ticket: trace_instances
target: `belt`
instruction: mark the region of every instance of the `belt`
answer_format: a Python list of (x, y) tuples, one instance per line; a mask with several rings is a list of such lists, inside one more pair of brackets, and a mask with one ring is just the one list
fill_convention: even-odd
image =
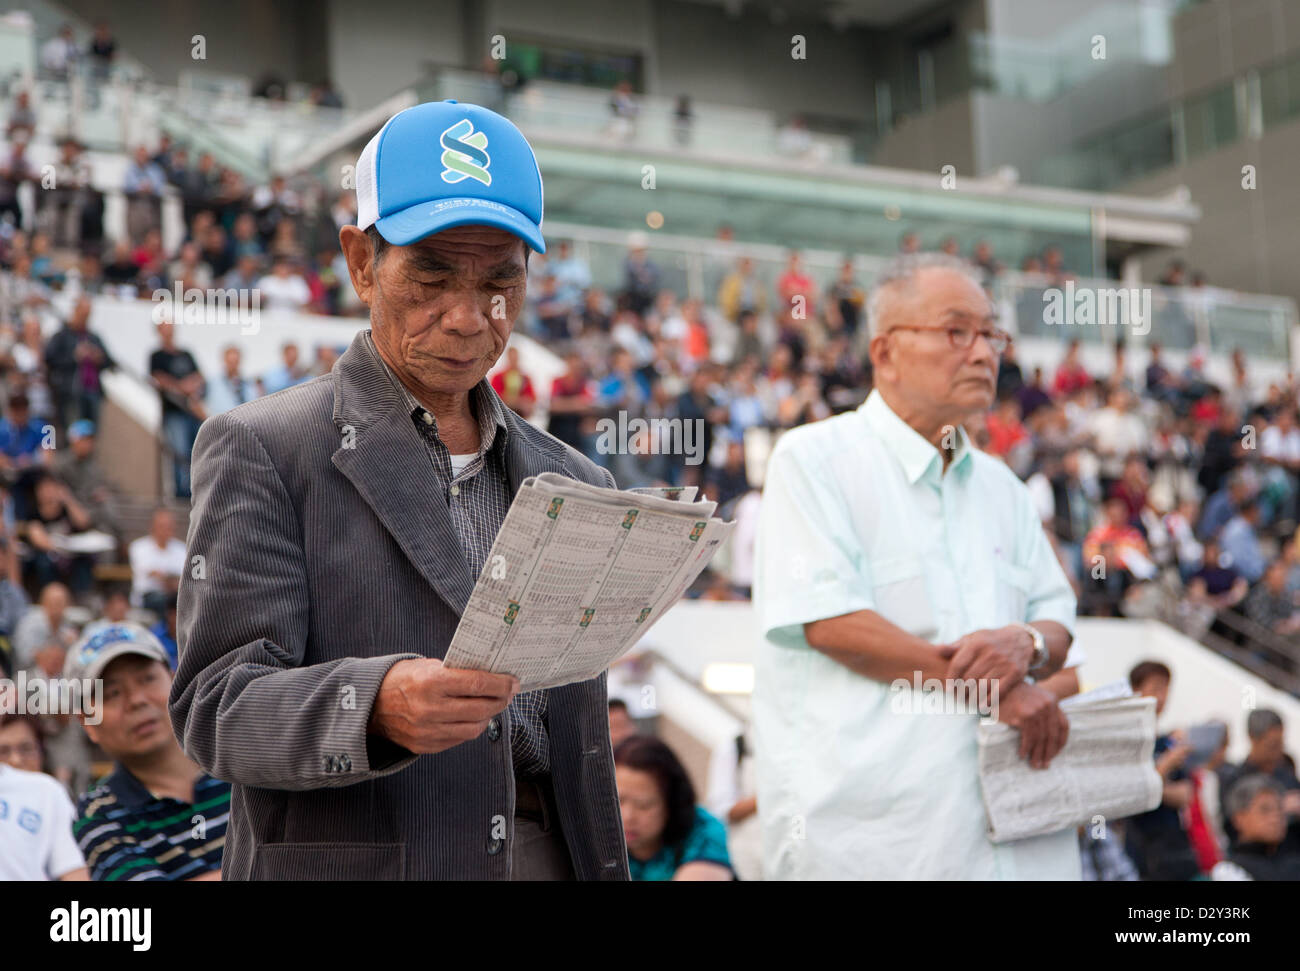
[(549, 779), (523, 779), (516, 776), (515, 816), (544, 823), (553, 810), (554, 802), (549, 790)]

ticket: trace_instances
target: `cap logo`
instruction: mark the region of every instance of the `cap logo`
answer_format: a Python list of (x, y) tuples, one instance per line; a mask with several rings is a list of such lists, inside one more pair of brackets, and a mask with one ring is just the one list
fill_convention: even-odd
[(472, 177), (485, 185), (491, 185), (491, 176), (488, 170), (491, 160), (486, 150), (488, 141), (484, 132), (475, 132), (469, 119), (465, 118), (445, 130), (440, 137), (440, 143), (444, 149), (441, 159), (444, 169), (441, 176), (444, 181), (454, 184)]
[(99, 652), (107, 647), (120, 642), (133, 642), (138, 639), (132, 629), (117, 625), (113, 625), (102, 629), (86, 641), (81, 649), (79, 657), (80, 663), (84, 666), (88, 666)]

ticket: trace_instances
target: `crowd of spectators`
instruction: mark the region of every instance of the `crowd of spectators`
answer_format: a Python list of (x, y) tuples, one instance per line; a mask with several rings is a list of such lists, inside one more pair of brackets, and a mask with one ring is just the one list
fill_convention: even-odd
[[(1108, 823), (1113, 833), (1081, 826), (1079, 838), (1085, 880), (1300, 880), (1300, 786), (1293, 758), (1284, 751), (1284, 723), (1275, 710), (1252, 709), (1244, 721), (1250, 749), (1242, 762), (1227, 762), (1230, 727), (1217, 719), (1179, 728), (1157, 737), (1153, 753), (1162, 789), (1159, 805), (1144, 814)], [(1144, 660), (1130, 671), (1129, 682), (1136, 695), (1153, 698), (1158, 716), (1166, 708), (1173, 676), (1166, 664)]]
[[(92, 327), (93, 294), (215, 287), (259, 291), (262, 307), (333, 315), (360, 312), (337, 247), (337, 230), (357, 218), (353, 194), (278, 175), (251, 187), (239, 173), (170, 140), (134, 150), (121, 187), (127, 202), (127, 237), (105, 240), (103, 192), (93, 184), (82, 144), (63, 141), (53, 186), (37, 191), (35, 212), (23, 213), (18, 186), (38, 179), (24, 148), (36, 121), (22, 92), (7, 119), (9, 145), (0, 161), (0, 444), (0, 665), (48, 677), (62, 671), (67, 651), (90, 622), (141, 621), (175, 661), (175, 592), (186, 557), (172, 511), (159, 509), (144, 535), (125, 536), (118, 497), (96, 448), (105, 372), (118, 366)], [(1085, 615), (1160, 616), (1197, 638), (1213, 638), (1269, 671), (1295, 675), (1300, 654), (1300, 390), (1294, 381), (1257, 383), (1238, 352), (1229, 383), (1212, 382), (1199, 351), (1177, 370), (1151, 342), (1137, 363), (1119, 343), (1107, 374), (1089, 371), (1076, 341), (1054, 369), (1022, 366), (1013, 343), (1004, 356), (995, 408), (971, 430), (977, 445), (1005, 462), (1027, 482)], [(707, 283), (705, 301), (678, 291), (641, 237), (626, 250), (619, 286), (599, 287), (587, 261), (564, 239), (530, 259), (528, 300), (518, 328), (564, 358), (564, 371), (541, 388), (513, 346), (492, 381), (505, 403), (612, 471), (621, 486), (695, 485), (739, 523), (731, 550), (701, 577), (691, 597), (747, 599), (763, 459), (783, 430), (859, 406), (871, 388), (866, 322), (868, 286), (851, 257), (820, 281), (795, 251), (772, 277), (741, 255)], [(330, 371), (341, 349), (322, 341), (305, 357), (295, 342), (282, 346), (282, 363), (261, 375), (246, 374), (238, 344), (226, 348), (220, 374), (205, 374), (165, 320), (146, 367), (162, 403), (162, 438), (172, 459), (174, 496), (189, 497), (188, 456), (205, 417)], [(704, 817), (668, 754), (642, 742), (617, 758), (626, 816), (650, 820), (635, 868), (644, 876), (675, 873), (684, 860), (661, 856), (666, 845), (693, 846), (700, 861), (734, 872), (717, 817)], [(75, 796), (86, 792), (95, 751), (79, 725), (38, 722), (44, 764)], [(1219, 803), (1221, 826), (1248, 832), (1273, 790), (1253, 783), (1239, 798)], [(620, 415), (662, 420), (612, 452), (602, 444), (601, 421)], [(951, 255), (965, 255), (988, 284), (1005, 270), (986, 240), (964, 253), (955, 237), (932, 243)], [(1050, 246), (1020, 262), (1020, 270), (1057, 281), (1069, 275), (1060, 247)], [(161, 200), (167, 192), (181, 200), (186, 233), (171, 251), (162, 244)], [(97, 561), (128, 564), (130, 588), (97, 581)], [(1144, 875), (1158, 864), (1137, 839), (1129, 861)], [(625, 90), (610, 102), (615, 118), (636, 117)], [(697, 453), (682, 447), (687, 422), (702, 429)], [(1185, 268), (1174, 265), (1163, 282), (1180, 286)], [(907, 232), (899, 248), (917, 252), (920, 236)], [(1178, 759), (1170, 755), (1160, 772), (1174, 782)], [(1214, 863), (1233, 858), (1225, 840)], [(732, 253), (725, 228), (717, 252)]]

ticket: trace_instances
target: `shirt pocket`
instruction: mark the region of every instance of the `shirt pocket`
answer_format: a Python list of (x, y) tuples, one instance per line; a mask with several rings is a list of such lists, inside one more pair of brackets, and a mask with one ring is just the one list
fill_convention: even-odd
[(1002, 560), (996, 560), (994, 570), (996, 617), (994, 623), (1000, 625), (1028, 621), (1027, 615), (1032, 584), (1032, 574), (1030, 570)]
[(932, 641), (937, 635), (923, 561), (917, 556), (899, 556), (875, 561), (870, 564), (875, 612), (907, 632)]

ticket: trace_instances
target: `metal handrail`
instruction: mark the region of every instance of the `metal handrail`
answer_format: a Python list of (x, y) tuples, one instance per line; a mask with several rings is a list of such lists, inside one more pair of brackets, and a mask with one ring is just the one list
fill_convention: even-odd
[(699, 683), (698, 679), (690, 675), (656, 649), (648, 648), (647, 649), (634, 651), (635, 656), (650, 659), (653, 663), (662, 667), (681, 681), (695, 689), (697, 693), (726, 714), (745, 725), (749, 724), (750, 716), (724, 697), (709, 692)]
[[(1300, 677), (1295, 673), (1300, 667), (1300, 645), (1292, 646), (1275, 634), (1234, 610), (1219, 610), (1215, 617), (1223, 626), (1246, 638), (1250, 645), (1263, 649), (1268, 656), (1260, 659), (1254, 651), (1238, 645), (1223, 636), (1208, 630), (1201, 638), (1202, 643), (1279, 688), (1300, 698)], [(1272, 657), (1277, 657), (1288, 663), (1277, 663)]]

